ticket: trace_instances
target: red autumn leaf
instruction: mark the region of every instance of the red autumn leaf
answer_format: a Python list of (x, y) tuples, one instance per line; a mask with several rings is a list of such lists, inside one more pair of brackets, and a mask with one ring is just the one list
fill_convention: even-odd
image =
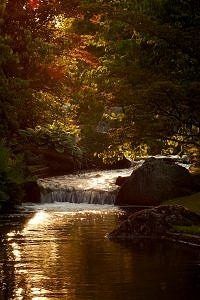
[(40, 0), (28, 0), (28, 5), (29, 3), (30, 8), (34, 10), (38, 8), (40, 4)]

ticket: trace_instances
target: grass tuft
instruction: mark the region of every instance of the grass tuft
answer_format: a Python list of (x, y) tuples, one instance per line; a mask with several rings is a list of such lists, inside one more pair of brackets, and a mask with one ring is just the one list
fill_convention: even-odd
[(198, 193), (196, 193), (189, 196), (178, 198), (177, 198), (170, 200), (164, 202), (163, 204), (170, 205), (181, 205), (190, 210), (197, 213), (200, 213), (200, 192)]
[(200, 226), (196, 226), (192, 225), (194, 226), (173, 226), (175, 230), (182, 233), (195, 234), (200, 235)]

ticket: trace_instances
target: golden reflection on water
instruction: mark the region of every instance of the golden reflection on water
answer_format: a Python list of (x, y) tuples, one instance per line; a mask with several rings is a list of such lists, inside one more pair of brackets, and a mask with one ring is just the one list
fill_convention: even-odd
[(15, 261), (20, 261), (21, 257), (20, 248), (18, 244), (14, 242), (10, 244), (12, 245), (11, 246), (13, 250), (12, 251), (13, 254), (15, 258)]
[[(82, 222), (86, 226), (87, 230), (92, 226), (97, 229), (96, 222), (102, 221), (108, 215), (107, 211), (102, 212), (97, 210), (89, 211), (89, 210), (74, 212), (53, 212), (39, 211), (33, 215), (33, 217), (27, 221), (21, 231), (12, 231), (7, 234), (7, 238), (10, 249), (10, 259), (13, 263), (13, 272), (15, 287), (13, 293), (13, 300), (32, 299), (44, 300), (49, 299), (70, 299), (68, 300), (78, 299), (75, 293), (77, 283), (81, 282), (84, 278), (85, 268), (87, 271), (88, 249), (87, 241), (83, 242), (83, 229)], [(78, 268), (83, 267), (84, 271)]]
[(44, 225), (44, 224), (48, 223), (49, 219), (49, 214), (47, 212), (43, 211), (38, 211), (27, 223), (25, 227), (25, 229), (27, 229), (34, 226)]
[[(184, 266), (185, 256), (173, 250), (171, 246), (166, 252), (156, 246), (149, 249), (147, 253), (140, 249), (135, 248), (130, 250), (122, 245), (110, 241), (104, 236), (116, 226), (119, 212), (113, 212), (97, 210), (74, 211), (66, 212), (44, 211), (40, 210), (27, 220), (22, 227), (8, 233), (4, 239), (3, 250), (6, 250), (3, 257), (0, 248), (0, 266), (5, 263), (0, 272), (0, 286), (2, 281), (7, 288), (2, 300), (92, 300), (132, 300), (133, 294), (136, 300), (151, 299), (162, 299), (191, 299), (183, 297), (190, 286), (195, 292), (194, 279), (188, 283), (188, 279), (184, 272)], [(163, 282), (169, 291), (173, 291), (174, 297), (170, 294), (163, 298), (162, 290)], [(180, 287), (180, 289), (174, 291), (172, 285), (176, 282), (176, 289)], [(181, 281), (175, 281), (181, 276)], [(2, 295), (0, 289), (0, 300)], [(177, 297), (176, 291), (179, 293)]]
[(61, 176), (59, 177), (47, 178), (39, 180), (39, 183), (45, 190), (49, 188), (53, 189), (64, 189), (70, 187), (68, 186), (73, 187), (77, 189), (84, 190), (90, 190), (90, 189), (106, 191), (116, 190), (116, 187), (115, 182), (118, 176), (128, 176), (132, 173), (132, 169), (123, 169), (119, 170), (113, 170), (90, 172), (82, 174), (76, 175), (78, 176), (71, 175)]
[[(13, 260), (15, 287), (13, 295), (15, 300), (29, 299), (42, 300), (51, 299), (50, 293), (48, 289), (44, 288), (45, 282), (49, 281), (49, 285), (52, 289), (51, 279), (56, 279), (56, 269), (58, 257), (58, 253), (57, 232), (53, 230), (57, 226), (61, 225), (62, 216), (60, 213), (60, 217), (56, 216), (52, 219), (51, 214), (44, 211), (39, 211), (27, 222), (21, 232), (17, 231), (18, 232), (12, 231), (7, 234), (9, 245), (11, 248), (10, 260)], [(67, 297), (67, 289), (62, 289), (62, 293)], [(66, 275), (64, 279), (68, 279)], [(49, 294), (48, 298), (45, 296)], [(54, 296), (53, 299), (57, 299)]]

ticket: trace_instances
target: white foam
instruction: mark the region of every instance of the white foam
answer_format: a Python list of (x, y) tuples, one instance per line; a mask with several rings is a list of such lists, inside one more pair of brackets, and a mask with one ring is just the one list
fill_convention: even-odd
[(22, 207), (23, 210), (29, 212), (45, 211), (68, 212), (79, 212), (83, 211), (86, 212), (109, 211), (118, 211), (118, 208), (113, 205), (104, 205), (94, 204), (80, 203), (78, 204), (65, 202), (55, 202), (53, 203), (38, 204), (28, 203), (24, 204)]

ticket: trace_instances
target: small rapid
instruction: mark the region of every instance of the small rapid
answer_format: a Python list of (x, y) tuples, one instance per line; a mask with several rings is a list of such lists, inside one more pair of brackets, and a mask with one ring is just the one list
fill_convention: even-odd
[(107, 204), (113, 204), (115, 199), (116, 193), (117, 192), (113, 192), (94, 190), (77, 190), (73, 188), (72, 189), (68, 188), (70, 189), (57, 190), (46, 194), (42, 194), (41, 200), (42, 202), (43, 203), (65, 202), (76, 203), (101, 204), (102, 205)]
[[(41, 203), (51, 203), (64, 202), (80, 204), (81, 203), (92, 204), (107, 205), (113, 205), (118, 191), (118, 186), (115, 184), (116, 180), (119, 176), (124, 177), (130, 176), (132, 172), (140, 166), (141, 166), (144, 160), (140, 160), (142, 161), (134, 162), (134, 167), (126, 169), (109, 170), (99, 171), (92, 171), (78, 174), (74, 174), (55, 177), (41, 179), (37, 181), (41, 191)], [(191, 165), (181, 162), (181, 160), (177, 160), (176, 163), (183, 166), (183, 167), (187, 168)], [(161, 156), (156, 156), (156, 158), (166, 158)], [(168, 157), (174, 159), (178, 157)]]
[(114, 203), (118, 188), (115, 183), (118, 176), (128, 176), (132, 173), (133, 169), (129, 168), (130, 169), (99, 171), (94, 171), (81, 174), (76, 174), (42, 179), (38, 181), (41, 191), (41, 203), (50, 203), (61, 202), (78, 203), (97, 204), (104, 205), (106, 204), (111, 205)]

